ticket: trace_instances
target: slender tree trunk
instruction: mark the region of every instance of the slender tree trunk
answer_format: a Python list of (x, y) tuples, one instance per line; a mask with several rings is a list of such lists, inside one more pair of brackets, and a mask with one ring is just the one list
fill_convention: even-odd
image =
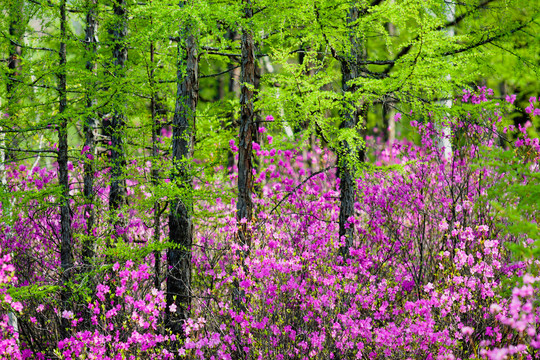
[[(241, 69), (237, 67), (237, 62), (229, 63), (228, 66), (230, 70), (230, 75), (228, 89), (229, 93), (233, 94), (235, 98), (240, 97), (240, 90), (239, 81), (241, 77)], [(227, 167), (229, 174), (233, 174), (234, 163), (235, 159), (234, 154), (230, 149), (228, 149), (227, 156)], [(234, 41), (238, 39), (238, 32), (229, 30), (227, 33), (227, 38)], [(230, 118), (232, 128), (236, 128), (238, 122), (235, 116), (234, 111), (231, 111)]]
[[(84, 263), (89, 264), (94, 255), (94, 242), (92, 241), (95, 218), (95, 213), (93, 205), (94, 195), (94, 164), (93, 156), (95, 153), (95, 146), (97, 126), (97, 117), (93, 109), (96, 102), (94, 97), (95, 85), (90, 80), (87, 84), (86, 103), (87, 114), (84, 125), (85, 144), (83, 157), (84, 161), (84, 187), (83, 191), (86, 205), (85, 209), (87, 230), (87, 237), (83, 244), (82, 254)], [(87, 58), (86, 67), (89, 77), (93, 77), (96, 70), (96, 65), (95, 58), (97, 51), (97, 0), (87, 0), (87, 7), (85, 37), (85, 45)]]
[[(253, 205), (252, 202), (253, 178), (252, 169), (253, 169), (252, 156), (252, 143), (255, 135), (254, 116), (254, 99), (255, 73), (255, 46), (253, 36), (251, 29), (243, 29), (241, 43), (241, 93), (240, 97), (241, 113), (239, 135), (238, 183), (237, 221), (244, 219), (248, 222), (241, 224), (239, 232), (241, 242), (245, 245), (250, 246), (250, 237), (247, 231), (247, 223), (251, 222)], [(253, 15), (250, 0), (243, 0), (246, 5), (245, 10), (245, 18), (250, 20)]]
[[(111, 180), (109, 204), (109, 208), (111, 212), (118, 212), (124, 203), (126, 190), (125, 186), (124, 171), (126, 163), (123, 145), (123, 140), (125, 124), (125, 118), (124, 111), (125, 106), (123, 96), (121, 92), (117, 92), (114, 98), (112, 117), (110, 122), (111, 144)], [(125, 75), (125, 65), (127, 58), (127, 47), (126, 43), (127, 27), (127, 8), (126, 0), (117, 0), (113, 2), (113, 12), (115, 16), (115, 22), (111, 27), (109, 32), (114, 42), (113, 50), (114, 66), (114, 77), (122, 81)], [(112, 222), (118, 223), (117, 213), (112, 215), (117, 219)]]
[[(192, 211), (192, 181), (189, 162), (193, 154), (193, 145), (195, 130), (196, 110), (198, 99), (198, 49), (196, 39), (190, 26), (185, 25), (180, 29), (181, 39), (179, 46), (179, 56), (177, 72), (177, 93), (173, 123), (172, 155), (173, 167), (172, 180), (183, 193), (183, 197), (174, 201), (171, 205), (169, 220), (170, 241), (177, 246), (168, 250), (167, 255), (169, 270), (167, 277), (167, 302), (166, 323), (175, 334), (183, 334), (182, 325), (190, 316), (192, 291), (191, 286), (191, 251), (193, 234)], [(171, 312), (170, 307), (173, 303), (177, 306), (176, 312)]]
[[(159, 175), (158, 165), (156, 164), (158, 157), (158, 147), (157, 136), (159, 129), (159, 121), (157, 118), (157, 93), (155, 89), (155, 82), (154, 75), (155, 71), (154, 67), (155, 55), (155, 47), (153, 41), (150, 45), (150, 60), (151, 64), (150, 77), (150, 85), (152, 90), (150, 106), (151, 110), (152, 135), (152, 168), (151, 172), (152, 186), (158, 187)], [(154, 230), (153, 237), (153, 242), (156, 243), (160, 240), (161, 214), (160, 216), (161, 208), (159, 201), (154, 201), (154, 215), (153, 226)], [(156, 250), (154, 253), (154, 286), (157, 290), (161, 288), (160, 278), (161, 276), (161, 251)]]
[[(394, 107), (394, 102), (388, 97), (383, 104), (383, 127), (382, 132), (383, 136), (383, 140), (385, 144), (390, 144), (394, 143), (396, 131), (395, 126), (395, 121), (394, 117), (395, 113), (393, 109)], [(395, 36), (397, 33), (395, 25), (392, 23), (387, 23), (386, 26), (389, 36)]]
[[(16, 111), (15, 107), (18, 99), (17, 88), (17, 79), (19, 75), (21, 64), (22, 49), (21, 45), (23, 40), (23, 12), (24, 0), (10, 2), (8, 11), (9, 23), (9, 35), (8, 72), (8, 78), (6, 82), (7, 102), (7, 109), (6, 113), (8, 117), (14, 117)], [(2, 186), (6, 186), (7, 183), (5, 166), (7, 161), (14, 160), (14, 154), (2, 148), (6, 146), (6, 135), (0, 126), (0, 147), (2, 147), (0, 151), (0, 169)], [(18, 319), (15, 313), (8, 311), (8, 324), (14, 329), (14, 333), (19, 333)], [(15, 143), (13, 147), (18, 147)]]
[[(241, 46), (241, 85), (240, 102), (241, 110), (239, 130), (238, 171), (238, 190), (237, 211), (236, 215), (238, 227), (238, 237), (243, 249), (236, 252), (240, 262), (238, 266), (244, 267), (244, 261), (251, 248), (251, 236), (249, 228), (253, 211), (252, 194), (254, 186), (252, 148), (256, 135), (254, 107), (254, 90), (256, 83), (255, 45), (252, 32), (248, 25), (253, 15), (251, 0), (243, 0), (245, 8), (244, 16), (248, 24), (242, 29)], [(232, 301), (236, 311), (245, 311), (247, 301), (245, 292), (240, 289), (239, 280), (235, 279), (233, 283)], [(236, 328), (237, 350), (231, 355), (234, 360), (251, 358), (242, 351), (242, 339), (240, 333)]]
[[(440, 126), (441, 135), (438, 139), (438, 147), (443, 150), (445, 159), (449, 159), (452, 155), (452, 145), (450, 139), (451, 130), (449, 126)], [(451, 3), (444, 3), (445, 9), (446, 18), (448, 22), (453, 22), (455, 19), (455, 4)], [(441, 101), (440, 104), (448, 108), (452, 108), (453, 102), (451, 98), (450, 99)], [(451, 38), (455, 35), (455, 31), (453, 27), (449, 27), (446, 31), (448, 37)], [(446, 81), (450, 81), (451, 79), (450, 73), (446, 77)]]
[[(9, 3), (8, 13), (9, 21), (9, 35), (8, 60), (8, 77), (6, 81), (7, 103), (7, 112), (8, 116), (13, 117), (16, 115), (16, 105), (20, 96), (17, 94), (19, 87), (17, 82), (21, 68), (22, 46), (24, 29), (23, 24), (23, 12), (24, 0), (14, 1)], [(14, 160), (14, 154), (4, 150), (6, 160)], [(11, 146), (17, 147), (16, 143)], [(3, 139), (6, 137), (3, 134)]]
[[(354, 147), (346, 141), (343, 141), (338, 156), (338, 176), (340, 179), (340, 203), (339, 226), (339, 233), (340, 237), (345, 237), (345, 244), (340, 250), (341, 256), (348, 257), (348, 251), (352, 244), (354, 232), (354, 225), (349, 221), (354, 215), (354, 206), (356, 194), (356, 188), (353, 169), (354, 165), (350, 160), (355, 157), (352, 153)], [(351, 45), (349, 53), (343, 56), (341, 63), (342, 77), (342, 91), (353, 93), (357, 91), (357, 86), (348, 83), (360, 76), (360, 68), (357, 62), (365, 57), (365, 51), (362, 45), (351, 30), (350, 41)], [(343, 120), (341, 124), (341, 129), (355, 129), (359, 123), (359, 120), (363, 122), (367, 114), (367, 104), (350, 104), (353, 109), (347, 109), (343, 115)], [(347, 17), (347, 23), (350, 24), (356, 21), (359, 17), (359, 12), (358, 8), (352, 6)], [(365, 150), (363, 145), (358, 154), (358, 158), (362, 163), (365, 159)], [(365, 139), (364, 131), (361, 131), (362, 138)]]
[[(60, 57), (58, 74), (59, 110), (59, 124), (57, 128), (58, 134), (58, 177), (61, 188), (60, 210), (61, 216), (61, 246), (60, 251), (62, 274), (62, 281), (64, 284), (69, 280), (71, 271), (73, 267), (73, 262), (71, 238), (71, 223), (69, 199), (68, 157), (67, 117), (66, 113), (67, 105), (67, 91), (66, 68), (67, 62), (66, 39), (67, 33), (66, 0), (61, 0), (60, 7), (60, 48), (59, 53)], [(67, 336), (69, 325), (68, 319), (62, 319), (62, 327), (61, 332), (63, 336)], [(69, 297), (64, 288), (62, 295), (63, 306), (66, 306)]]
[(16, 97), (16, 90), (17, 86), (16, 81), (19, 74), (22, 52), (22, 46), (21, 48), (23, 30), (22, 29), (23, 16), (22, 15), (24, 1), (11, 1), (9, 7), (9, 51), (8, 64), (9, 76), (6, 82), (6, 86), (8, 102), (8, 109), (11, 113), (10, 105), (11, 106)]
[[(309, 136), (309, 138), (304, 138), (303, 141), (307, 141), (307, 146), (303, 146), (302, 151), (302, 155), (305, 161), (307, 161), (307, 165), (310, 171), (314, 170), (313, 169), (311, 159), (309, 158), (309, 154), (313, 149), (314, 144), (313, 137), (308, 128), (310, 122), (306, 120), (306, 121), (299, 125), (300, 128), (298, 132), (302, 131), (304, 135), (302, 136)], [(314, 65), (309, 56), (306, 56), (306, 52), (299, 52), (299, 56), (298, 59), (299, 63), (305, 66), (304, 75), (310, 77), (315, 75), (315, 71), (313, 68)], [(307, 51), (312, 50), (308, 48)]]

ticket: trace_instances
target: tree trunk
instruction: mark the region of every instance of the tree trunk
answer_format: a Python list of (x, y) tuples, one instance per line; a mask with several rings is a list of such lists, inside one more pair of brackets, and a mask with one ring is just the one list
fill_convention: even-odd
[[(124, 104), (120, 105), (124, 101), (122, 95), (117, 92), (113, 101), (114, 107), (110, 123), (111, 145), (111, 180), (109, 204), (109, 208), (111, 212), (118, 212), (124, 203), (126, 190), (125, 186), (124, 171), (126, 163), (123, 145), (123, 138), (125, 125)], [(121, 79), (125, 76), (125, 63), (127, 59), (127, 47), (125, 42), (127, 33), (127, 17), (126, 0), (118, 0), (113, 3), (113, 12), (116, 17), (114, 25), (110, 28), (109, 33), (113, 39), (114, 77)], [(115, 218), (114, 223), (118, 223), (118, 214), (112, 214)]]
[[(166, 117), (167, 112), (166, 105), (160, 102), (160, 96), (156, 88), (155, 73), (155, 62), (156, 48), (153, 42), (150, 45), (150, 59), (152, 67), (149, 74), (149, 80), (152, 91), (150, 101), (152, 136), (152, 159), (151, 180), (152, 184), (156, 189), (159, 184), (160, 173), (158, 160), (159, 156), (158, 135), (162, 127), (161, 123), (162, 119), (161, 116)], [(160, 243), (161, 233), (161, 226), (162, 222), (161, 215), (164, 209), (159, 200), (154, 201), (153, 226), (153, 243)], [(153, 251), (154, 259), (154, 288), (161, 290), (161, 264), (162, 252), (158, 250)]]
[[(352, 152), (354, 147), (346, 141), (342, 141), (340, 148), (340, 152), (338, 155), (338, 176), (340, 179), (340, 203), (339, 226), (339, 237), (345, 237), (345, 244), (341, 247), (340, 252), (344, 258), (348, 256), (349, 250), (352, 244), (354, 232), (354, 225), (348, 221), (354, 216), (354, 207), (356, 192), (356, 185), (354, 179), (354, 173), (353, 169), (354, 165), (350, 160), (355, 156)], [(352, 93), (356, 92), (358, 87), (349, 83), (351, 81), (359, 77), (361, 69), (357, 63), (365, 57), (365, 51), (363, 46), (352, 32), (349, 38), (351, 45), (349, 53), (343, 56), (341, 61), (342, 77), (342, 89), (344, 93), (348, 92)], [(361, 119), (363, 122), (367, 114), (367, 108), (366, 104), (350, 104), (353, 109), (348, 108), (343, 115), (343, 120), (340, 126), (343, 129), (355, 129)], [(359, 16), (359, 11), (356, 7), (352, 7), (347, 17), (347, 23), (350, 24), (356, 21)], [(365, 147), (363, 144), (358, 153), (358, 158), (362, 163), (365, 159)], [(365, 140), (364, 132), (362, 129), (361, 134)]]
[(19, 75), (22, 51), (22, 47), (21, 47), (23, 31), (22, 32), (23, 13), (22, 15), (24, 1), (12, 1), (9, 6), (9, 43), (8, 72), (9, 76), (6, 82), (7, 95), (8, 101), (8, 110), (12, 110), (9, 108), (16, 97), (16, 86), (17, 88), (16, 80)]
[[(394, 102), (388, 96), (383, 103), (383, 127), (382, 131), (384, 144), (390, 145), (394, 142), (395, 138), (396, 129), (395, 128), (395, 123), (394, 114), (395, 116), (394, 107)], [(394, 23), (387, 23), (386, 28), (390, 37), (395, 36), (397, 32)]]
[[(451, 142), (449, 138), (451, 134), (451, 130), (449, 126), (439, 126), (439, 130), (441, 134), (437, 140), (438, 147), (443, 150), (443, 154), (446, 159), (449, 159), (452, 155), (452, 146)], [(455, 20), (455, 4), (451, 3), (444, 3), (445, 9), (446, 20), (450, 23)], [(440, 104), (448, 108), (452, 108), (453, 102), (451, 98), (450, 99), (441, 101)], [(448, 27), (446, 31), (448, 37), (451, 38), (455, 35), (455, 31), (453, 27)], [(444, 80), (449, 81), (452, 79), (449, 73)]]
[[(7, 109), (6, 113), (11, 117), (15, 116), (16, 112), (16, 105), (20, 97), (17, 93), (20, 87), (19, 87), (17, 82), (21, 68), (22, 46), (24, 29), (23, 22), (23, 10), (24, 0), (10, 2), (8, 12), (9, 10), (9, 41), (7, 65), (8, 65), (8, 77), (6, 81), (7, 103)], [(4, 156), (6, 160), (15, 160), (14, 154), (4, 149)], [(12, 147), (16, 148), (18, 143), (12, 143)], [(2, 136), (5, 137), (4, 133)]]
[[(239, 135), (238, 186), (237, 220), (246, 219), (246, 223), (241, 224), (239, 232), (241, 242), (245, 245), (250, 246), (250, 238), (247, 232), (247, 224), (251, 221), (253, 204), (252, 203), (253, 176), (252, 171), (253, 167), (252, 160), (252, 143), (255, 135), (254, 116), (254, 99), (255, 73), (255, 47), (252, 33), (250, 29), (243, 29), (241, 43), (241, 92), (240, 97), (241, 113)], [(246, 5), (245, 14), (245, 19), (251, 19), (253, 12), (251, 5), (250, 0), (245, 0)]]
[[(94, 161), (92, 157), (95, 153), (95, 143), (97, 127), (97, 117), (94, 108), (96, 102), (93, 96), (95, 89), (95, 84), (91, 81), (87, 82), (86, 105), (87, 113), (84, 125), (85, 144), (83, 157), (84, 161), (84, 187), (83, 191), (86, 205), (85, 209), (87, 230), (87, 237), (84, 241), (82, 250), (83, 262), (87, 265), (89, 264), (94, 255), (94, 244), (92, 240), (95, 217), (95, 212), (93, 207), (94, 193)], [(95, 57), (97, 52), (97, 0), (88, 0), (87, 4), (88, 10), (86, 17), (85, 42), (86, 54), (88, 58), (86, 64), (86, 68), (90, 77), (94, 76), (96, 69)]]
[[(240, 91), (239, 81), (241, 77), (241, 69), (237, 67), (237, 62), (235, 57), (235, 62), (230, 62), (228, 65), (230, 72), (228, 87), (228, 91), (233, 94), (235, 98), (240, 96)], [(234, 164), (235, 158), (234, 154), (229, 148), (227, 154), (227, 169), (229, 175), (233, 173)], [(228, 39), (234, 41), (238, 39), (238, 32), (229, 30), (226, 35)], [(235, 115), (234, 111), (231, 111), (230, 118), (232, 128), (236, 128), (238, 122)]]
[[(170, 269), (167, 278), (167, 303), (166, 322), (169, 328), (176, 334), (183, 334), (182, 325), (190, 316), (191, 298), (191, 251), (193, 234), (192, 213), (192, 181), (189, 162), (193, 154), (193, 145), (195, 130), (196, 110), (198, 98), (198, 52), (196, 39), (188, 25), (180, 29), (181, 34), (181, 42), (179, 46), (179, 56), (177, 72), (177, 93), (173, 123), (172, 155), (173, 167), (172, 180), (183, 193), (183, 198), (174, 200), (171, 205), (169, 220), (170, 241), (177, 246), (167, 251), (167, 260)], [(177, 308), (176, 312), (171, 312), (169, 307), (174, 303)]]
[[(8, 11), (9, 23), (9, 37), (8, 70), (8, 78), (6, 82), (7, 102), (6, 116), (13, 117), (16, 112), (14, 108), (18, 98), (17, 93), (17, 79), (19, 75), (22, 52), (21, 44), (23, 37), (23, 15), (22, 13), (24, 1), (23, 0), (10, 3)], [(6, 145), (6, 134), (2, 131), (2, 127), (0, 127), (0, 162), (1, 184), (5, 187), (7, 183), (5, 166), (7, 161), (14, 160), (14, 156), (9, 151), (4, 149)], [(18, 318), (14, 312), (8, 312), (8, 324), (12, 327), (14, 333), (19, 333)], [(17, 147), (16, 143), (13, 147)]]
[[(66, 46), (67, 27), (66, 8), (66, 0), (62, 0), (60, 6), (60, 48), (59, 53), (60, 57), (58, 74), (59, 110), (59, 124), (57, 128), (58, 134), (58, 180), (62, 190), (60, 202), (61, 224), (61, 246), (60, 251), (62, 274), (62, 283), (66, 284), (70, 277), (70, 273), (73, 266), (73, 260), (71, 244), (71, 224), (69, 198), (68, 157), (67, 116), (65, 113), (67, 108), (67, 91), (66, 68), (67, 61)], [(63, 318), (61, 332), (64, 337), (68, 336), (69, 321)], [(65, 288), (62, 292), (62, 306), (65, 307), (68, 300), (68, 295)]]

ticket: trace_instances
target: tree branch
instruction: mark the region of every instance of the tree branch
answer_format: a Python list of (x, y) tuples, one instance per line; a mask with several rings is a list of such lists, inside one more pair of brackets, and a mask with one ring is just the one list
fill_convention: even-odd
[(337, 166), (333, 165), (318, 171), (310, 175), (310, 176), (305, 179), (298, 185), (293, 189), (287, 193), (287, 195), (282, 198), (272, 209), (269, 214), (270, 215), (288, 198), (291, 194), (297, 190), (302, 186), (308, 181), (315, 176), (325, 172)]
[(501, 33), (474, 44), (472, 44), (464, 48), (448, 52), (442, 54), (442, 56), (449, 56), (458, 54), (481, 46), (492, 42), (499, 39), (504, 36), (517, 32), (529, 25), (533, 20), (530, 21), (525, 23), (520, 25), (520, 26), (511, 30), (510, 31)]
[[(479, 4), (473, 9), (458, 16), (452, 21), (448, 22), (447, 23), (436, 28), (435, 30), (442, 30), (449, 27), (458, 25), (462, 21), (468, 16), (469, 16), (475, 12), (479, 9), (483, 8), (490, 3), (495, 0), (486, 0)], [(408, 54), (416, 42), (420, 38), (417, 35), (412, 42), (412, 43), (401, 49), (394, 59), (394, 63), (389, 65), (384, 71), (385, 74), (387, 74), (391, 71), (394, 66), (396, 61), (402, 57)]]

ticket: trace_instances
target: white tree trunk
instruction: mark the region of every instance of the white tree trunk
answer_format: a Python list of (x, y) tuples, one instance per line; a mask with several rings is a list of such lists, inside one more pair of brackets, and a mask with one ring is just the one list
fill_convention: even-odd
[[(452, 148), (450, 138), (451, 131), (450, 127), (445, 125), (441, 125), (439, 130), (441, 131), (441, 135), (438, 140), (438, 147), (444, 151), (444, 158), (449, 159), (452, 155)], [(446, 18), (449, 23), (455, 20), (455, 3), (446, 3), (445, 8)], [(451, 98), (438, 102), (450, 109), (453, 105), (453, 102)], [(446, 31), (448, 37), (450, 38), (455, 35), (455, 31), (453, 27), (449, 27)], [(451, 77), (449, 74), (446, 77), (447, 82), (451, 80)]]

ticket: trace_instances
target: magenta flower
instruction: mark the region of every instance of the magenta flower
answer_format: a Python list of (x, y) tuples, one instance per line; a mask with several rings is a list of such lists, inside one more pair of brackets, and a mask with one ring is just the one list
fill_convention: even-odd
[(514, 94), (512, 95), (506, 95), (506, 101), (510, 103), (511, 104), (513, 104), (514, 103), (516, 99), (516, 95)]

